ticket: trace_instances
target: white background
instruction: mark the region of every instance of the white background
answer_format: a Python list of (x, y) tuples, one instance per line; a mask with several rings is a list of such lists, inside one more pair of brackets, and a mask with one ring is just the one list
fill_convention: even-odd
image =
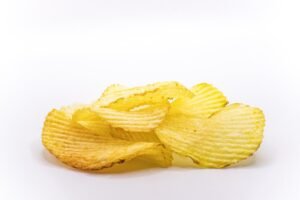
[[(300, 110), (300, 38), (300, 1), (280, 0), (168, 0), (113, 0), (109, 1), (97, 0), (26, 0), (1, 0), (0, 6), (0, 200), (76, 200), (87, 199), (91, 200), (108, 199), (154, 199), (253, 200), (300, 199), (300, 134), (299, 130)], [(42, 146), (40, 138), (44, 117), (52, 108), (77, 102), (87, 103), (98, 98), (102, 90), (111, 83), (119, 83), (127, 85), (138, 85), (164, 80), (177, 80), (188, 86), (201, 82), (209, 82), (221, 89), (232, 102), (242, 102), (261, 107), (265, 112), (267, 123), (264, 142), (254, 158), (239, 166), (221, 170), (172, 167), (167, 169), (153, 168), (130, 170), (117, 173), (94, 174), (82, 172), (68, 168), (56, 161)]]

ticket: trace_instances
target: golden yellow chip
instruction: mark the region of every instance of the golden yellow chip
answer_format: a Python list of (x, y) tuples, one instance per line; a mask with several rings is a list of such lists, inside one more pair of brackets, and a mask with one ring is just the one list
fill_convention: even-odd
[(169, 105), (167, 104), (159, 104), (157, 105), (150, 105), (144, 108), (138, 110), (124, 111), (120, 111), (115, 109), (98, 107), (96, 106), (92, 107), (92, 110), (98, 114), (102, 118), (106, 120), (112, 127), (117, 128), (121, 128), (126, 131), (137, 132), (149, 132), (154, 130), (164, 119), (167, 113)]
[(167, 116), (166, 120), (156, 129), (156, 133), (161, 141), (172, 150), (177, 153), (192, 158), (194, 162), (203, 167), (220, 168), (231, 165), (252, 155), (258, 148), (262, 141), (264, 124), (265, 120), (262, 111), (256, 108), (240, 104), (232, 104), (220, 110), (209, 118), (205, 119), (200, 117), (188, 116), (183, 114)]
[(87, 105), (76, 103), (78, 104), (73, 104), (68, 106), (64, 106), (59, 110), (61, 111), (70, 119), (72, 119), (72, 117), (75, 111), (79, 110), (80, 109), (86, 108), (87, 106)]
[(140, 156), (145, 156), (163, 166), (169, 166), (171, 162), (168, 151), (165, 155), (165, 149), (162, 144), (146, 142), (131, 142), (110, 137), (105, 134), (99, 134), (85, 128), (81, 125), (68, 118), (65, 113), (57, 110), (53, 110), (48, 115), (44, 124), (42, 135), (42, 141), (45, 147), (55, 156), (61, 161), (66, 164), (79, 169), (90, 170), (98, 170), (110, 167), (117, 163), (122, 163), (125, 161), (133, 159)]
[(86, 170), (98, 170), (110, 167), (117, 163), (121, 163), (136, 158), (156, 163), (161, 166), (167, 167), (171, 165), (173, 152), (179, 155), (178, 160), (181, 166), (185, 165), (187, 157), (191, 158), (199, 167), (222, 168), (236, 163), (251, 156), (258, 148), (262, 141), (265, 122), (264, 114), (260, 109), (241, 104), (235, 104), (227, 105), (228, 101), (224, 94), (212, 85), (205, 83), (195, 85), (190, 90), (177, 82), (170, 82), (162, 82), (131, 88), (116, 84), (109, 86), (95, 103), (88, 105), (78, 104), (64, 107), (60, 110), (54, 110), (49, 113), (45, 121), (42, 136), (42, 142), (47, 149), (62, 162), (73, 167)]
[(78, 108), (80, 109), (74, 111), (72, 118), (72, 120), (78, 123), (88, 129), (92, 131), (97, 132), (100, 134), (108, 134), (112, 136), (113, 137), (125, 140), (132, 141), (141, 142), (139, 141), (150, 142), (160, 142), (154, 131), (148, 132), (130, 132), (126, 131), (121, 128), (114, 128), (110, 127), (110, 124), (100, 117), (99, 116), (96, 112), (93, 112), (90, 108), (86, 107), (84, 108)]
[(119, 91), (127, 89), (127, 87), (119, 84), (113, 84), (109, 86), (108, 86), (102, 94), (100, 98), (100, 99), (104, 99), (111, 95), (113, 93), (118, 93)]
[(160, 143), (160, 141), (157, 136), (155, 132), (154, 131), (148, 132), (132, 132), (126, 131), (120, 128), (112, 128), (111, 134), (113, 137), (129, 141), (142, 142), (140, 141), (147, 142), (155, 142)]
[(172, 100), (182, 96), (192, 97), (194, 94), (185, 87), (177, 82), (158, 82), (160, 83), (151, 84), (144, 86), (135, 87), (131, 88), (127, 88), (123, 86), (117, 85), (113, 85), (107, 88), (103, 95), (101, 97), (95, 104), (95, 106), (100, 107), (107, 107), (116, 109), (121, 110), (129, 110), (133, 108), (141, 105), (150, 104), (156, 104), (165, 103), (169, 100)]
[[(73, 112), (72, 120), (78, 123), (88, 129), (98, 134), (110, 136), (115, 138), (133, 142), (146, 142), (161, 143), (156, 135), (154, 131), (148, 132), (132, 132), (126, 131), (120, 128), (112, 128), (108, 122), (98, 116), (98, 114), (94, 112), (88, 107), (79, 107), (78, 111), (72, 108)], [(169, 159), (172, 159), (172, 152), (169, 150), (165, 149), (164, 152), (164, 156)], [(145, 155), (144, 155), (139, 158), (139, 159), (146, 160), (149, 156)], [(137, 109), (137, 110), (149, 108), (149, 106), (141, 108)], [(158, 158), (153, 158), (150, 160), (154, 160)], [(158, 160), (157, 160), (158, 163), (162, 161)], [(151, 155), (150, 155), (151, 158), (153, 156)], [(164, 163), (161, 164), (164, 165)]]
[(210, 116), (217, 111), (222, 108), (228, 103), (227, 99), (223, 94), (223, 93), (213, 86), (209, 84), (205, 83), (201, 83), (194, 86), (191, 90), (194, 94), (194, 96), (192, 97), (182, 97), (174, 101), (172, 104), (170, 113), (179, 113), (191, 116), (194, 116), (206, 118)]
[[(115, 138), (116, 138), (128, 141), (137, 142), (143, 142), (160, 143), (161, 145), (161, 142), (154, 131), (148, 132), (132, 132), (126, 131), (120, 128), (112, 128), (111, 133), (111, 135)], [(172, 151), (164, 146), (164, 156), (169, 160), (173, 160), (173, 158)], [(156, 158), (153, 158), (154, 155), (144, 155), (139, 158), (139, 159), (145, 161), (149, 160), (148, 159), (152, 160)], [(160, 163), (162, 161), (157, 161), (157, 163)]]
[(108, 135), (111, 135), (111, 128), (110, 124), (103, 119), (99, 117), (97, 113), (93, 112), (89, 107), (83, 107), (76, 110), (74, 111), (72, 116), (72, 120), (86, 128), (96, 133)]
[(92, 111), (90, 108), (86, 107), (84, 108), (80, 108), (73, 113), (72, 120), (90, 130), (100, 134), (107, 134), (113, 137), (129, 141), (142, 142), (140, 141), (147, 142), (160, 142), (154, 131), (148, 132), (130, 132), (126, 131), (121, 128), (114, 128), (110, 127), (110, 124), (103, 119), (99, 117), (97, 113)]

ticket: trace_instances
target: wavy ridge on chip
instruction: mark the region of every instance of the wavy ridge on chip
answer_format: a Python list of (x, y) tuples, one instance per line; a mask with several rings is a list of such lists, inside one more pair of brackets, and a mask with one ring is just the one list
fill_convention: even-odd
[(172, 116), (168, 117), (161, 126), (156, 129), (156, 132), (160, 140), (174, 151), (182, 155), (187, 156), (193, 159), (193, 161), (203, 167), (222, 168), (236, 163), (247, 158), (257, 150), (263, 138), (263, 130), (265, 121), (263, 113), (257, 108), (253, 108), (249, 106), (241, 104), (233, 104), (228, 106), (216, 113), (211, 117), (204, 120), (200, 118), (190, 117), (183, 116), (179, 119)]
[(168, 105), (152, 105), (149, 107), (136, 111), (121, 111), (114, 109), (109, 108), (105, 108), (93, 107), (92, 110), (109, 123), (112, 127), (117, 128), (121, 128), (126, 131), (139, 132), (148, 132), (152, 131), (163, 121), (168, 110)]
[(179, 83), (174, 81), (168, 82), (160, 82), (143, 86), (127, 88), (123, 86), (117, 85), (113, 85), (106, 89), (105, 93), (101, 97), (94, 105), (100, 107), (108, 107), (123, 110), (129, 110), (134, 107), (139, 106), (145, 104), (151, 104), (164, 103), (168, 100), (184, 96), (188, 96), (189, 97), (193, 96), (193, 93), (185, 87)]
[(148, 132), (132, 132), (126, 131), (120, 128), (112, 128), (111, 135), (116, 138), (122, 139), (130, 141), (137, 141), (152, 142), (156, 142), (160, 143), (160, 141), (157, 136), (155, 132), (154, 131)]
[(194, 96), (192, 97), (182, 97), (173, 102), (171, 112), (179, 113), (183, 113), (186, 115), (196, 116), (206, 118), (210, 116), (225, 106), (228, 102), (228, 101), (224, 94), (219, 90), (210, 84), (205, 83), (201, 83), (196, 85), (191, 88), (191, 92), (193, 92)]
[(94, 133), (94, 132), (69, 119), (63, 112), (56, 110), (52, 110), (48, 115), (44, 124), (42, 135), (42, 142), (47, 149), (62, 162), (75, 168), (87, 170), (98, 170), (112, 166), (112, 165), (130, 160), (140, 156), (147, 156), (162, 166), (168, 166), (171, 164), (171, 160), (170, 156), (166, 154), (166, 151), (163, 145), (159, 143), (141, 142), (131, 142), (110, 137), (105, 134)]
[(85, 170), (100, 170), (135, 158), (153, 162), (164, 167), (170, 166), (173, 158), (172, 152), (192, 159), (198, 166), (208, 168), (221, 168), (232, 165), (251, 156), (259, 147), (262, 141), (265, 122), (264, 114), (260, 109), (239, 103), (228, 105), (228, 101), (225, 95), (211, 84), (205, 83), (198, 84), (188, 89), (176, 81), (153, 83), (145, 86), (131, 87), (115, 84), (108, 87), (97, 101), (88, 105), (78, 104), (51, 111), (46, 118), (42, 134), (42, 142), (47, 149), (62, 162), (73, 167)]

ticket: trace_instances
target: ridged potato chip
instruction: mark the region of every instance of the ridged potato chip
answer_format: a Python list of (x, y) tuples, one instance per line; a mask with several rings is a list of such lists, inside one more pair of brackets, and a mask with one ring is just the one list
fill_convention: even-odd
[(99, 116), (104, 119), (109, 123), (110, 123), (112, 127), (117, 128), (121, 128), (126, 131), (137, 132), (149, 132), (154, 130), (164, 119), (167, 113), (169, 105), (167, 104), (161, 104), (157, 105), (150, 105), (147, 107), (138, 110), (124, 111), (120, 111), (115, 109), (93, 106), (92, 109)]
[(172, 105), (170, 113), (180, 113), (191, 116), (194, 116), (206, 118), (213, 114), (215, 112), (222, 108), (228, 103), (227, 99), (224, 95), (223, 93), (213, 86), (209, 84), (205, 83), (201, 83), (196, 85), (191, 88), (191, 92), (193, 92), (194, 96), (192, 97), (183, 97), (179, 98), (172, 103)]
[(127, 87), (120, 84), (113, 84), (109, 86), (108, 86), (102, 94), (100, 99), (105, 98), (110, 95), (112, 94), (110, 93), (118, 92), (118, 91), (127, 89)]
[(70, 119), (72, 119), (72, 117), (75, 111), (79, 110), (80, 109), (86, 108), (87, 106), (87, 105), (76, 103), (77, 104), (73, 104), (68, 106), (64, 106), (59, 110), (62, 111), (65, 115), (65, 116), (69, 118)]
[(48, 115), (44, 124), (42, 135), (42, 141), (45, 147), (62, 162), (75, 168), (86, 170), (98, 170), (110, 167), (117, 163), (121, 163), (141, 156), (145, 156), (163, 166), (169, 166), (171, 162), (168, 151), (165, 155), (165, 149), (163, 145), (159, 143), (141, 142), (131, 142), (110, 137), (108, 135), (96, 133), (88, 129), (68, 118), (64, 112), (56, 110), (52, 110)]
[(64, 107), (59, 110), (54, 110), (49, 113), (45, 121), (42, 133), (42, 142), (49, 151), (61, 161), (70, 166), (85, 170), (100, 170), (128, 160), (139, 159), (156, 163), (161, 166), (166, 167), (172, 165), (173, 151), (180, 160), (180, 165), (185, 166), (184, 162), (190, 157), (199, 167), (214, 168), (222, 168), (236, 163), (251, 156), (258, 148), (262, 142), (265, 123), (264, 114), (260, 109), (243, 104), (228, 104), (228, 100), (222, 92), (210, 84), (202, 83), (196, 85), (189, 89), (177, 82), (162, 82), (136, 87), (130, 87), (114, 84), (108, 87), (97, 101), (88, 105), (78, 104)]
[(190, 157), (194, 162), (202, 167), (217, 168), (222, 168), (231, 165), (249, 157), (257, 150), (263, 138), (264, 116), (260, 109), (240, 104), (232, 104), (220, 110), (209, 118), (205, 119), (201, 117), (190, 116), (182, 114), (167, 116), (165, 121), (155, 130), (160, 140), (173, 151), (181, 155)]
[[(144, 142), (161, 143), (154, 131), (148, 132), (132, 132), (126, 131), (120, 128), (114, 128), (110, 126), (110, 124), (100, 117), (99, 117), (97, 113), (92, 111), (90, 107), (76, 106), (75, 107), (66, 109), (69, 111), (71, 110), (73, 111), (72, 120), (78, 123), (88, 129), (98, 134), (111, 136), (114, 138), (120, 139), (133, 142)], [(172, 160), (172, 153), (170, 150), (166, 149), (164, 151), (164, 156), (169, 159)], [(152, 155), (144, 155), (139, 157), (139, 159), (143, 160), (147, 160), (148, 156), (152, 157)], [(153, 158), (150, 160), (154, 160), (158, 158)], [(162, 161), (158, 160), (156, 161), (159, 163)], [(166, 164), (162, 163), (161, 165), (163, 166)], [(72, 112), (68, 112), (69, 115)], [(143, 108), (141, 109), (146, 109), (147, 108)], [(78, 108), (78, 110), (75, 109)]]
[(109, 123), (100, 117), (99, 117), (97, 113), (93, 112), (90, 108), (91, 107), (81, 107), (79, 108), (73, 112), (72, 116), (72, 120), (86, 128), (96, 133), (98, 133), (104, 135), (111, 135), (111, 127)]
[(107, 107), (116, 109), (121, 110), (129, 110), (133, 108), (141, 105), (150, 104), (156, 104), (165, 103), (170, 100), (180, 97), (192, 97), (193, 93), (185, 87), (177, 82), (160, 82), (153, 84), (149, 84), (149, 85), (130, 88), (125, 87), (120, 85), (112, 85), (106, 89), (106, 90), (99, 100), (95, 104), (95, 106), (102, 107)]
[(160, 143), (160, 141), (157, 136), (155, 132), (154, 131), (148, 132), (132, 132), (126, 131), (120, 128), (112, 128), (111, 134), (113, 137), (129, 141), (134, 141), (138, 142), (142, 141), (147, 142), (156, 142)]
[(133, 132), (125, 131), (124, 129), (120, 128), (114, 128), (110, 126), (110, 124), (100, 117), (99, 116), (96, 112), (92, 111), (89, 107), (79, 107), (78, 111), (73, 109), (72, 120), (90, 130), (100, 134), (107, 134), (113, 137), (129, 141), (133, 141), (140, 142), (138, 141), (151, 142), (160, 142), (154, 131), (146, 132)]
[(114, 128), (110, 126), (110, 124), (100, 117), (97, 113), (92, 111), (89, 107), (84, 107), (74, 111), (72, 116), (72, 120), (90, 130), (103, 135), (109, 135), (113, 137), (129, 141), (141, 142), (139, 141), (148, 142), (160, 142), (154, 131), (148, 132), (132, 132), (126, 131), (121, 128)]
[[(161, 142), (154, 131), (148, 132), (134, 132), (126, 131), (120, 128), (112, 128), (111, 133), (112, 137), (128, 141), (137, 142), (146, 142), (157, 143), (161, 144)], [(164, 150), (164, 156), (167, 160), (172, 161), (173, 161), (173, 155), (171, 150), (165, 146), (163, 144)], [(148, 155), (144, 155), (139, 157), (139, 159), (144, 161), (148, 162), (149, 159), (152, 160), (156, 159), (155, 154), (152, 154)], [(161, 160), (157, 160), (156, 163), (160, 163), (162, 162)], [(166, 164), (162, 166), (167, 166)]]

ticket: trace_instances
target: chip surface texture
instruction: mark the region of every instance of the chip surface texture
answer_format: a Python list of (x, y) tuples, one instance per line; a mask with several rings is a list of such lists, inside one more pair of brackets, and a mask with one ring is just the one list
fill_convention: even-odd
[(130, 160), (137, 159), (154, 163), (158, 166), (167, 167), (172, 166), (173, 154), (192, 159), (196, 166), (204, 168), (223, 168), (237, 163), (242, 160), (246, 159), (255, 153), (262, 142), (265, 123), (265, 118), (261, 109), (241, 103), (229, 103), (227, 97), (213, 85), (206, 83), (197, 84), (190, 89), (175, 81), (160, 82), (143, 86), (129, 87), (117, 84), (110, 85), (96, 102), (89, 104), (80, 104), (54, 109), (47, 115), (42, 132), (42, 143), (57, 159), (66, 164), (77, 169), (98, 171)]

